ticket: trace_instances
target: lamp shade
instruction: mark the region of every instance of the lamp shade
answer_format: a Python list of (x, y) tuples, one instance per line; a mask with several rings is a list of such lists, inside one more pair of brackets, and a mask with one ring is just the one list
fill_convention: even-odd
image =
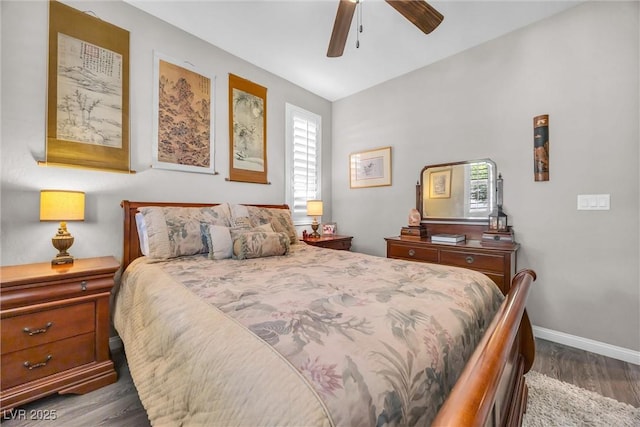
[(320, 200), (308, 200), (307, 203), (307, 215), (310, 216), (322, 216), (323, 214), (323, 202)]
[(85, 193), (76, 191), (52, 190), (41, 190), (40, 205), (40, 221), (84, 221)]

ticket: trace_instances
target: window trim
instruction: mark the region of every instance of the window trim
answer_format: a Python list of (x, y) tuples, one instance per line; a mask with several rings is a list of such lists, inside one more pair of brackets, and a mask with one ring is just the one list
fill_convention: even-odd
[(291, 210), (294, 225), (308, 225), (312, 223), (312, 218), (305, 215), (296, 214), (294, 210), (293, 167), (294, 130), (293, 126), (294, 120), (294, 116), (301, 116), (310, 121), (315, 121), (316, 125), (316, 175), (318, 183), (316, 193), (314, 199), (322, 200), (322, 116), (297, 106), (289, 103), (285, 103), (285, 199)]

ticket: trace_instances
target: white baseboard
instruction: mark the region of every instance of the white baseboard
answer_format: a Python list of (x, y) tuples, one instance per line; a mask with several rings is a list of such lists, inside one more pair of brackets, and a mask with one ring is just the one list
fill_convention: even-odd
[(565, 333), (536, 326), (532, 326), (534, 337), (558, 343), (605, 356), (637, 365), (640, 365), (640, 352), (625, 348), (612, 345), (581, 337), (572, 335)]

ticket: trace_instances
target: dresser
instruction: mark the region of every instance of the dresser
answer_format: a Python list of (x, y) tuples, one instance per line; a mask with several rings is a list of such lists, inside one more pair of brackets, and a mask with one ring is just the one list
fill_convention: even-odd
[(7, 410), (44, 396), (56, 393), (68, 393), (83, 394), (116, 381), (117, 375), (109, 351), (109, 298), (119, 264), (114, 257), (76, 259), (73, 264), (52, 266), (50, 262), (33, 264), (0, 267), (1, 360), (0, 399), (1, 410)]
[(352, 236), (338, 235), (325, 235), (315, 238), (309, 237), (302, 239), (306, 243), (315, 246), (339, 250), (350, 250), (351, 246)]
[(428, 238), (415, 240), (398, 237), (387, 237), (386, 241), (387, 247), (387, 257), (422, 262), (427, 262), (468, 268), (485, 274), (494, 281), (505, 295), (509, 291), (511, 282), (516, 270), (516, 253), (520, 245), (514, 242), (484, 242), (480, 240), (473, 240), (469, 239), (464, 242), (454, 244), (434, 243)]

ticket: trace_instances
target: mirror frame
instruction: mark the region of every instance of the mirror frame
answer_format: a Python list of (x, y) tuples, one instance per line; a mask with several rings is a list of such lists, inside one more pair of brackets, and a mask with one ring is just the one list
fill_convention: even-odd
[(428, 189), (428, 183), (423, 182), (426, 169), (437, 168), (483, 162), (490, 163), (493, 167), (493, 176), (489, 176), (490, 184), (490, 194), (489, 203), (490, 213), (496, 209), (496, 194), (497, 166), (495, 162), (488, 158), (482, 158), (473, 160), (427, 165), (421, 169), (418, 182), (416, 185), (416, 207), (420, 214), (422, 222), (441, 222), (445, 221), (456, 222), (466, 222), (484, 224), (488, 224), (489, 219), (487, 214), (485, 219), (465, 217), (431, 217), (425, 216), (423, 209), (424, 196), (424, 191)]

